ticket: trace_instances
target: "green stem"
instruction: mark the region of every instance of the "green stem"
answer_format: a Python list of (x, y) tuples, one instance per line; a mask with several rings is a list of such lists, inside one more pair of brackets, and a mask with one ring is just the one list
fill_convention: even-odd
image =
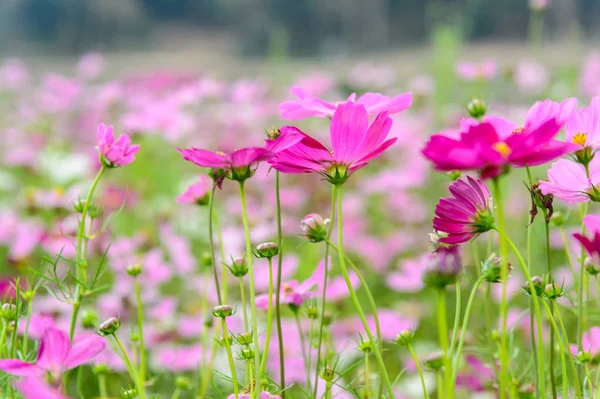
[(582, 399), (583, 395), (579, 382), (577, 378), (577, 369), (573, 357), (570, 352), (570, 349), (568, 345), (569, 341), (568, 337), (558, 305), (558, 303), (554, 300), (555, 315), (562, 332), (564, 339), (563, 351), (566, 351), (567, 355), (566, 357), (569, 359), (570, 366), (573, 376), (573, 380), (575, 383), (575, 387), (578, 397)]
[(229, 339), (229, 335), (225, 316), (222, 318), (223, 332), (223, 337), (224, 343), (226, 350), (229, 363), (230, 369), (232, 376), (233, 389), (234, 393), (236, 399), (238, 399), (239, 393), (235, 365), (233, 358), (231, 347)]
[(116, 334), (112, 334), (113, 337), (122, 354), (131, 378), (136, 386), (139, 398), (140, 399), (145, 399), (146, 397), (145, 391), (144, 387), (140, 385), (140, 381), (136, 370), (133, 366), (129, 356), (127, 352)]
[(135, 286), (135, 290), (137, 305), (137, 312), (139, 336), (140, 353), (139, 366), (139, 374), (140, 384), (143, 388), (145, 386), (146, 378), (146, 368), (147, 364), (146, 359), (146, 354), (144, 334), (143, 326), (144, 324), (144, 313), (143, 304), (141, 296), (141, 287), (139, 282), (136, 277), (134, 282)]
[(215, 250), (213, 234), (214, 203), (214, 199), (215, 195), (216, 185), (213, 185), (210, 196), (209, 201), (209, 221), (208, 225), (209, 233), (209, 242), (211, 254), (212, 267), (213, 271), (213, 277), (219, 305), (223, 305), (223, 300), (220, 287), (216, 264), (215, 254)]
[(245, 289), (242, 276), (239, 279), (240, 293), (243, 311), (244, 328), (245, 332), (249, 332), (249, 324), (246, 300), (245, 295)]
[(31, 317), (33, 310), (33, 298), (28, 301), (27, 316), (24, 334), (23, 337), (23, 353), (26, 357), (27, 354), (28, 342), (28, 337), (31, 318)]
[(180, 396), (182, 391), (180, 390), (182, 389), (176, 388), (171, 397), (171, 399), (179, 399)]
[(500, 399), (505, 398), (508, 385), (507, 376), (509, 365), (507, 338), (507, 328), (508, 306), (507, 293), (508, 271), (508, 250), (506, 242), (507, 240), (502, 195), (499, 178), (493, 179), (494, 196), (497, 206), (497, 217), (500, 236), (500, 253), (502, 260), (501, 270), (502, 292), (501, 305), (500, 303), (502, 325), (500, 347), (500, 390), (499, 388)]
[(69, 335), (71, 342), (73, 339), (78, 313), (81, 305), (82, 297), (82, 285), (86, 288), (87, 280), (87, 266), (84, 253), (83, 255), (85, 231), (86, 223), (86, 219), (93, 196), (93, 195), (100, 180), (105, 171), (106, 168), (103, 164), (101, 168), (92, 184), (81, 213), (81, 220), (77, 236), (76, 257), (76, 277), (79, 282), (76, 284), (75, 299), (73, 306), (73, 310), (70, 324)]
[(484, 277), (480, 277), (475, 283), (470, 294), (465, 311), (464, 318), (461, 327), (461, 332), (456, 352), (454, 356), (454, 363), (452, 369), (451, 384), (455, 386), (460, 364), (461, 356), (463, 348), (466, 333), (470, 317), (472, 307), (475, 297), (480, 286), (484, 281)]
[(309, 323), (309, 331), (307, 343), (307, 385), (308, 383), (307, 388), (310, 393), (311, 389), (310, 375), (309, 371), (312, 364), (312, 347), (314, 327), (314, 320), (311, 316)]
[(266, 367), (266, 363), (268, 355), (272, 328), (274, 311), (273, 310), (273, 275), (272, 258), (268, 258), (269, 270), (269, 286), (268, 299), (269, 297), (267, 316), (267, 325), (265, 341), (263, 349), (263, 355), (261, 361), (259, 377), (260, 376), (264, 375)]
[(423, 394), (425, 399), (429, 399), (429, 396), (427, 390), (423, 372), (420, 363), (416, 354), (410, 343), (409, 342), (407, 346), (411, 354), (416, 366), (420, 379), (423, 391)]
[(441, 388), (442, 392), (445, 390), (443, 397), (452, 398), (453, 394), (453, 389), (451, 385), (450, 376), (451, 369), (448, 338), (449, 333), (448, 333), (446, 309), (446, 293), (445, 289), (439, 289), (438, 292), (437, 311), (438, 325), (438, 336), (441, 348), (444, 355), (444, 367), (443, 374), (445, 385)]
[(294, 311), (295, 319), (298, 332), (300, 338), (301, 352), (302, 357), (305, 367), (307, 375), (307, 387), (311, 386), (310, 381), (310, 372), (309, 374), (310, 366), (307, 355), (305, 339), (300, 320), (298, 311)]
[[(580, 255), (580, 269), (578, 289), (578, 304), (577, 331), (578, 335), (577, 337), (578, 351), (582, 351), (582, 339), (584, 328), (584, 280), (586, 276), (585, 269), (585, 250), (582, 245)], [(585, 226), (583, 223), (584, 218), (587, 213), (588, 207), (588, 203), (583, 204), (582, 217), (581, 234), (585, 234)]]
[(5, 320), (3, 320), (2, 333), (1, 331), (0, 340), (0, 358), (5, 358), (5, 347), (4, 349), (6, 339), (7, 331), (7, 324)]
[(371, 398), (370, 378), (369, 361), (369, 352), (365, 350), (364, 368), (365, 390), (365, 398)]
[[(454, 354), (455, 345), (459, 329), (461, 329), (459, 325), (460, 321), (461, 309), (461, 288), (459, 282), (455, 283), (456, 292), (455, 313), (455, 317), (454, 322), (450, 344), (449, 355), (450, 359), (452, 359)], [(465, 327), (463, 325), (461, 335), (463, 335)]]
[[(247, 209), (244, 182), (242, 181), (239, 183), (240, 187), (240, 192), (245, 239), (246, 249), (246, 258), (248, 269), (251, 312), (252, 327), (255, 357), (255, 369), (257, 373), (260, 371), (260, 357), (258, 339), (258, 327), (255, 302), (255, 285), (252, 250), (250, 238), (249, 225), (247, 213)], [(256, 393), (262, 391), (261, 386), (262, 375), (258, 374), (255, 376), (256, 386), (253, 387), (253, 398), (257, 398)], [(267, 356), (266, 351), (264, 356)]]
[(374, 345), (375, 340), (369, 326), (353, 286), (350, 279), (346, 265), (343, 246), (343, 217), (342, 211), (343, 205), (342, 194), (342, 190), (341, 186), (338, 186), (338, 196), (337, 200), (338, 204), (338, 256), (340, 268), (350, 294), (352, 301), (357, 312), (358, 313), (368, 338), (373, 346), (374, 351), (378, 364), (380, 372), (391, 398), (395, 397), (391, 382), (380, 351), (378, 345)]
[(541, 312), (537, 293), (534, 286), (528, 269), (518, 249), (509, 237), (505, 237), (508, 244), (511, 248), (517, 258), (522, 270), (526, 277), (529, 289), (531, 293), (537, 325), (538, 363), (538, 367), (540, 391), (543, 398), (545, 395), (545, 381), (544, 366), (542, 325)]
[(326, 382), (325, 393), (325, 397), (326, 399), (330, 399), (332, 398), (332, 394), (331, 390), (332, 386), (332, 382), (328, 380)]
[(108, 394), (106, 381), (106, 377), (104, 373), (100, 373), (99, 375), (98, 373), (98, 379), (99, 391), (100, 399), (104, 399), (108, 398)]
[[(554, 341), (555, 337), (555, 333), (554, 329), (551, 329), (550, 334), (550, 343), (549, 347), (550, 353), (549, 359), (550, 377), (552, 393), (554, 399), (558, 397), (554, 364), (554, 358), (555, 346)], [(543, 210), (545, 230), (546, 260), (548, 279), (548, 283), (551, 284), (553, 283), (552, 272), (551, 257), (550, 252), (550, 232), (549, 223), (546, 222), (547, 212), (544, 208)], [(549, 310), (553, 313), (553, 307)]]
[[(332, 184), (331, 208), (330, 215), (330, 225), (327, 234), (327, 241), (325, 246), (324, 269), (323, 288), (321, 296), (321, 305), (320, 320), (318, 341), (317, 348), (317, 354), (313, 390), (313, 397), (317, 397), (317, 392), (319, 373), (319, 369), (321, 361), (321, 352), (323, 340), (324, 324), (326, 304), (326, 298), (327, 286), (329, 275), (329, 249), (330, 245), (329, 241), (333, 228), (336, 211), (336, 205), (337, 187)], [(307, 374), (309, 371), (307, 368)]]
[[(285, 366), (283, 336), (281, 314), (281, 290), (282, 280), (283, 246), (282, 219), (280, 192), (280, 172), (276, 170), (276, 198), (277, 220), (277, 236), (279, 252), (278, 256), (277, 271), (276, 296), (276, 317), (279, 355), (280, 377), (280, 388), (283, 390), (281, 395), (283, 399), (285, 399), (286, 392), (285, 388)], [(307, 368), (307, 375), (309, 374)]]

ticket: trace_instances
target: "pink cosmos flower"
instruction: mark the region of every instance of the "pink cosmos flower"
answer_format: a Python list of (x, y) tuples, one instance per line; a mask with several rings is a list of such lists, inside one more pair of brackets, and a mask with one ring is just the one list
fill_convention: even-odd
[(16, 385), (18, 391), (23, 395), (24, 399), (68, 399), (68, 397), (62, 394), (59, 390), (47, 385), (38, 378), (39, 377), (29, 376), (19, 381)]
[(97, 140), (98, 144), (97, 149), (103, 161), (107, 167), (120, 167), (132, 163), (135, 159), (135, 154), (139, 151), (140, 145), (131, 145), (131, 141), (128, 135), (122, 133), (116, 141), (115, 140), (113, 126), (108, 126), (101, 122), (97, 129)]
[(590, 97), (600, 95), (600, 53), (594, 52), (587, 56), (580, 74), (579, 85), (581, 92)]
[[(281, 396), (269, 393), (270, 392), (263, 391), (260, 395), (260, 399), (281, 399)], [(240, 399), (251, 399), (253, 395), (249, 394), (239, 394), (238, 397)], [(235, 399), (235, 394), (230, 394), (232, 395), (227, 396), (227, 399)]]
[(497, 65), (495, 61), (491, 60), (486, 60), (480, 63), (464, 62), (460, 62), (456, 64), (455, 70), (457, 75), (461, 78), (467, 81), (473, 81), (490, 80), (494, 78), (497, 74)]
[(594, 215), (588, 215), (584, 218), (583, 222), (586, 228), (593, 237), (589, 238), (579, 233), (576, 233), (573, 235), (575, 239), (579, 241), (589, 255), (597, 265), (600, 261), (600, 216)]
[(389, 274), (386, 280), (386, 284), (395, 291), (400, 292), (407, 292), (412, 293), (420, 291), (424, 286), (423, 278), (428, 266), (426, 260), (427, 256), (423, 256), (419, 258), (405, 260), (400, 263), (399, 270), (394, 271)]
[[(600, 327), (592, 327), (588, 331), (583, 333), (582, 338), (582, 351), (589, 353), (593, 356), (597, 355), (600, 351)], [(572, 354), (576, 356), (578, 353), (578, 346), (573, 344), (570, 347)]]
[(491, 389), (496, 379), (494, 369), (482, 361), (478, 357), (471, 355), (467, 355), (465, 359), (468, 367), (468, 371), (464, 371), (458, 374), (456, 384), (461, 387), (466, 388), (471, 392), (480, 392)]
[[(324, 262), (321, 262), (315, 271), (307, 280), (300, 282), (294, 280), (282, 283), (280, 299), (280, 303), (299, 307), (307, 300), (315, 296), (316, 294), (316, 289), (322, 285), (324, 273)], [(265, 294), (256, 297), (256, 306), (261, 309), (268, 310), (269, 295)]]
[(274, 154), (267, 149), (258, 147), (245, 147), (229, 153), (218, 153), (196, 148), (182, 149), (176, 148), (183, 155), (183, 159), (202, 167), (227, 170), (229, 179), (242, 181), (252, 176), (260, 162), (270, 160)]
[(565, 124), (565, 133), (566, 141), (573, 143), (582, 147), (589, 147), (595, 149), (600, 148), (600, 97), (594, 97), (591, 101), (589, 107), (584, 107), (579, 110), (575, 110)]
[(600, 183), (600, 170), (593, 171), (588, 179), (584, 166), (571, 160), (561, 159), (552, 164), (551, 168), (548, 171), (548, 175), (549, 181), (540, 181), (539, 187), (543, 194), (552, 194), (556, 197), (568, 203), (588, 202), (592, 198), (596, 198), (598, 193), (596, 188)]
[(450, 185), (449, 189), (453, 197), (451, 198), (442, 198), (436, 207), (433, 223), (434, 229), (447, 234), (448, 236), (440, 238), (440, 242), (448, 244), (456, 244), (468, 241), (477, 235), (487, 231), (492, 227), (494, 220), (492, 209), (492, 199), (490, 191), (482, 181), (467, 177), (467, 179), (460, 179)]
[(579, 146), (554, 140), (561, 127), (572, 114), (577, 105), (577, 99), (568, 99), (559, 104), (548, 100), (536, 103), (528, 112), (524, 126), (520, 127), (516, 124), (501, 118), (492, 116), (484, 118), (482, 124), (470, 119), (462, 124), (460, 136), (453, 138), (443, 134), (433, 135), (422, 151), (423, 155), (434, 163), (435, 168), (442, 171), (461, 170), (478, 170), (483, 178), (493, 178), (502, 174), (508, 166), (519, 167), (541, 165), (565, 154), (578, 150)]
[(105, 345), (105, 341), (99, 337), (92, 335), (87, 336), (79, 340), (72, 345), (66, 332), (62, 330), (51, 327), (46, 330), (41, 340), (36, 363), (30, 363), (20, 360), (15, 359), (7, 360), (0, 360), (0, 369), (9, 374), (21, 376), (42, 376), (49, 374), (56, 380), (65, 372), (87, 362), (104, 349)]
[(95, 52), (91, 52), (82, 56), (77, 65), (77, 72), (80, 77), (87, 80), (91, 80), (97, 78), (101, 73), (104, 66), (104, 57), (99, 53)]
[(181, 204), (206, 204), (208, 200), (212, 186), (212, 182), (210, 178), (205, 175), (201, 175), (197, 181), (188, 187), (184, 193), (177, 197), (177, 202)]
[(347, 102), (338, 106), (331, 120), (330, 133), (332, 152), (316, 140), (297, 129), (290, 127), (288, 131), (303, 135), (301, 141), (277, 153), (270, 162), (275, 169), (285, 173), (319, 173), (335, 184), (342, 184), (349, 176), (354, 171), (368, 165), (369, 161), (377, 157), (393, 144), (397, 138), (385, 140), (393, 123), (387, 112), (380, 113), (370, 126), (367, 110), (364, 105)]
[(521, 93), (527, 95), (538, 95), (547, 87), (549, 80), (548, 72), (544, 65), (534, 60), (525, 60), (518, 63), (514, 77), (515, 84)]
[[(292, 87), (289, 91), (298, 98), (298, 101), (288, 101), (282, 102), (279, 106), (279, 110), (283, 119), (290, 120), (299, 120), (314, 116), (332, 118), (337, 108), (337, 104), (328, 102), (308, 94), (304, 90), (299, 87)], [(346, 101), (348, 103), (354, 103), (363, 105), (369, 115), (375, 115), (385, 111), (389, 114), (394, 114), (402, 111), (408, 108), (412, 105), (412, 93), (405, 93), (392, 98), (378, 93), (367, 92), (357, 99), (355, 93), (351, 94)]]

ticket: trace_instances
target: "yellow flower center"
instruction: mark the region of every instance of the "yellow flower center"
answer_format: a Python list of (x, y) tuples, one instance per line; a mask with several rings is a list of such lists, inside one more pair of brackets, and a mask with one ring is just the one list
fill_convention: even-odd
[(282, 286), (283, 291), (287, 294), (291, 294), (293, 292), (293, 288), (287, 283), (283, 283)]
[(524, 128), (525, 127), (518, 127), (514, 129), (511, 133), (512, 134), (521, 134), (523, 132)]
[(497, 142), (492, 146), (494, 150), (495, 150), (503, 156), (505, 157), (509, 155), (510, 155), (511, 151), (510, 147), (504, 142)]
[(575, 144), (582, 145), (580, 146), (585, 146), (586, 141), (587, 137), (587, 134), (583, 132), (578, 132), (573, 136), (572, 141)]

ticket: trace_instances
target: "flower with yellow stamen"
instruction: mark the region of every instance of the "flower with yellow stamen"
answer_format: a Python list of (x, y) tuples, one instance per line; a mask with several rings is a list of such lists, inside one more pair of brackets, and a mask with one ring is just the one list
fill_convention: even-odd
[(508, 145), (504, 142), (498, 142), (494, 144), (493, 144), (492, 148), (505, 157), (507, 157), (512, 151)]

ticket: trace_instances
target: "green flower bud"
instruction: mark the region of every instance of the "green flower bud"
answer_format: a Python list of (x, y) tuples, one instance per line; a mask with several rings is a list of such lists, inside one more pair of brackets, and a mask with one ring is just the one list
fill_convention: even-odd
[(17, 308), (14, 304), (10, 303), (5, 303), (1, 305), (0, 312), (3, 319), (8, 322), (11, 322), (17, 319), (18, 315), (17, 314)]
[(101, 215), (102, 211), (102, 209), (98, 206), (91, 204), (88, 210), (88, 215), (91, 219), (95, 219), (99, 217)]
[(201, 262), (203, 266), (212, 266), (213, 260), (212, 256), (210, 252), (203, 252), (201, 256)]
[(83, 328), (88, 329), (92, 329), (99, 324), (98, 316), (95, 310), (91, 309), (84, 309), (84, 310), (81, 315), (81, 321)]
[[(537, 296), (542, 296), (544, 292), (545, 286), (544, 281), (541, 277), (537, 276), (534, 276), (531, 281), (533, 284)], [(530, 290), (529, 283), (530, 282), (526, 282), (522, 285), (522, 289), (527, 293), (531, 295), (532, 294)]]
[(310, 241), (314, 243), (324, 241), (327, 237), (328, 234), (326, 225), (330, 222), (328, 219), (324, 220), (320, 215), (314, 213), (305, 216), (301, 222), (301, 229), (305, 237)]
[(265, 258), (270, 259), (278, 254), (279, 251), (278, 244), (274, 242), (267, 242), (258, 245), (254, 251), (254, 255), (258, 258)]
[(175, 385), (178, 389), (183, 390), (187, 390), (189, 389), (191, 384), (190, 383), (189, 379), (184, 376), (178, 376), (175, 381)]
[(428, 368), (431, 370), (436, 371), (440, 370), (443, 366), (444, 361), (444, 357), (443, 354), (439, 353), (433, 353), (426, 358), (424, 359), (423, 364)]
[(233, 258), (232, 256), (231, 260), (231, 264), (230, 266), (226, 265), (230, 271), (233, 276), (240, 278), (245, 276), (248, 272), (249, 271), (245, 257), (241, 257)]
[[(485, 262), (482, 262), (482, 275), (485, 281), (492, 283), (497, 283), (501, 282), (502, 268), (502, 258), (498, 256), (493, 252), (486, 260)], [(508, 266), (510, 271), (511, 268), (510, 263)]]
[(553, 282), (553, 283), (546, 285), (545, 289), (544, 290), (544, 296), (549, 299), (556, 299), (563, 296), (565, 292), (563, 286), (557, 284), (557, 283)]
[(600, 272), (600, 268), (596, 261), (592, 258), (591, 257), (587, 257), (584, 263), (586, 272), (591, 275), (594, 276), (598, 275)]
[(127, 265), (126, 271), (130, 276), (135, 277), (139, 276), (142, 273), (143, 269), (142, 265), (139, 263), (135, 263), (128, 266)]
[(32, 289), (29, 290), (21, 291), (21, 296), (24, 301), (31, 301), (35, 297), (36, 291)]
[(398, 334), (394, 340), (398, 345), (402, 346), (406, 346), (410, 344), (414, 338), (414, 332), (410, 330), (403, 330)]
[(233, 315), (235, 312), (234, 308), (230, 305), (220, 305), (213, 308), (213, 312), (212, 312), (214, 317), (225, 318)]
[(576, 354), (575, 361), (579, 364), (586, 364), (592, 361), (593, 359), (592, 354), (589, 352), (580, 351), (577, 355)]
[(335, 377), (336, 372), (331, 366), (327, 366), (323, 368), (320, 375), (323, 380), (328, 381), (333, 381), (333, 380)]
[(97, 334), (103, 337), (109, 335), (113, 335), (119, 328), (121, 324), (120, 320), (116, 318), (113, 317), (108, 319), (101, 323), (99, 327), (96, 331)]
[(136, 399), (138, 395), (138, 393), (136, 389), (132, 387), (126, 388), (128, 389), (121, 388), (121, 395), (122, 399)]
[(479, 99), (474, 99), (468, 104), (467, 109), (470, 115), (474, 118), (479, 119), (483, 117), (486, 114), (487, 110), (487, 106), (485, 102)]
[(231, 346), (233, 344), (233, 340), (232, 336), (226, 336), (228, 337), (222, 336), (217, 340), (217, 342), (218, 344), (223, 347)]
[(253, 336), (251, 332), (247, 332), (240, 334), (235, 337), (235, 342), (236, 340), (237, 344), (245, 346), (248, 345), (252, 344), (253, 340)]
[(359, 350), (364, 353), (369, 353), (373, 351), (373, 344), (371, 341), (367, 340), (368, 341), (362, 341), (362, 339), (358, 346)]
[(244, 348), (246, 349), (241, 349), (238, 353), (238, 358), (241, 360), (246, 361), (250, 361), (254, 359), (255, 355), (253, 350), (249, 348)]

